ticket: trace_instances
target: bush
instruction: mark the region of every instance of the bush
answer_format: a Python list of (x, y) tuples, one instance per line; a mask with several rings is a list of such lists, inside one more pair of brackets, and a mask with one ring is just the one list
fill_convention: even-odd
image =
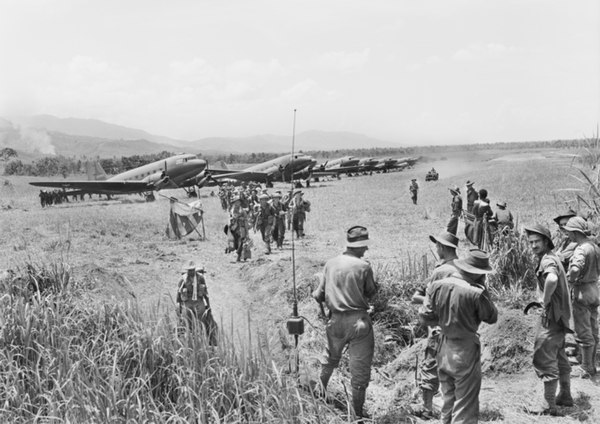
[(495, 272), (489, 275), (487, 282), (489, 290), (496, 299), (501, 301), (509, 307), (521, 308), (527, 304), (531, 292), (536, 286), (536, 279), (535, 275), (536, 261), (528, 245), (527, 238), (516, 230), (510, 230), (496, 236), (491, 254), (491, 262)]
[[(300, 423), (329, 422), (330, 414), (327, 407), (298, 391), (295, 379), (285, 377), (269, 360), (268, 346), (237, 348), (225, 334), (216, 347), (209, 347), (202, 332), (197, 327), (180, 335), (169, 316), (145, 316), (134, 304), (120, 305), (110, 304), (98, 305), (78, 292), (70, 274), (68, 278), (53, 270), (68, 268), (56, 265), (47, 268), (37, 267), (21, 277), (8, 276), (0, 285), (0, 369), (0, 416), (3, 422), (65, 421), (70, 422), (296, 422)], [(29, 284), (32, 278), (40, 282), (39, 274), (48, 280), (36, 296), (26, 296), (30, 289), (14, 290), (13, 284)]]

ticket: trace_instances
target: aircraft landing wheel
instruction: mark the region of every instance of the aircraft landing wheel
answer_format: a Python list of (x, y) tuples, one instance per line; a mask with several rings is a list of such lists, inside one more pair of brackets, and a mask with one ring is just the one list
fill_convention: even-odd
[(145, 195), (146, 202), (152, 202), (156, 200), (156, 199), (153, 193), (152, 193)]

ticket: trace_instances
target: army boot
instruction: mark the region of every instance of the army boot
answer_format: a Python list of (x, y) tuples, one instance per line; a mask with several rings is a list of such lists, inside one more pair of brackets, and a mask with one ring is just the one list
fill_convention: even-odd
[[(356, 389), (352, 388), (352, 403), (355, 414), (357, 418), (369, 418), (367, 414), (363, 410), (365, 399), (366, 393), (366, 389)], [(361, 422), (363, 421), (358, 421)]]
[(594, 347), (586, 347), (581, 348), (582, 354), (582, 361), (581, 365), (575, 368), (572, 373), (572, 377), (577, 377), (585, 379), (590, 378), (596, 374), (596, 370), (595, 365), (592, 359)]
[(327, 390), (328, 383), (332, 375), (333, 371), (333, 369), (322, 367), (320, 377), (321, 384), (324, 392)]
[(560, 387), (559, 392), (556, 398), (556, 405), (560, 406), (573, 407), (574, 403), (571, 393), (570, 386), (570, 373), (565, 375), (561, 375), (559, 379), (559, 383)]
[(422, 390), (423, 410), (421, 416), (421, 418), (425, 419), (429, 419), (434, 418), (433, 403), (433, 398), (435, 393), (431, 390), (424, 389)]
[(544, 398), (549, 406), (541, 412), (546, 415), (558, 416), (558, 413), (556, 401), (556, 393), (558, 384), (558, 380), (553, 380), (544, 382)]

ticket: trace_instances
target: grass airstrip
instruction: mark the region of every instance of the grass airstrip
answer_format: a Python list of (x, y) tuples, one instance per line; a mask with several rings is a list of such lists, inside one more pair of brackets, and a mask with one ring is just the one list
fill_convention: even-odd
[[(367, 409), (380, 423), (421, 422), (409, 414), (409, 403), (418, 402), (414, 368), (422, 354), (422, 333), (416, 325), (416, 308), (408, 302), (413, 289), (423, 281), (435, 262), (428, 235), (443, 232), (450, 214), (450, 187), (459, 186), (464, 196), (466, 180), (475, 181), (475, 188), (487, 188), (492, 205), (504, 200), (521, 225), (540, 221), (555, 231), (552, 218), (567, 205), (586, 210), (577, 193), (585, 199), (586, 186), (575, 178), (580, 175), (567, 151), (547, 149), (437, 153), (407, 171), (317, 181), (303, 191), (312, 208), (305, 226), (307, 237), (294, 242), (299, 314), (307, 318), (306, 331), (299, 340), (299, 377), (294, 377), (295, 359), (294, 341), (285, 332), (285, 321), (292, 311), (292, 254), (289, 231), (283, 250), (266, 256), (256, 233), (252, 260), (236, 264), (234, 254), (225, 254), (227, 214), (209, 188), (201, 189), (206, 240), (195, 234), (176, 242), (165, 237), (170, 202), (162, 197), (150, 204), (138, 196), (120, 196), (116, 200), (94, 199), (41, 208), (37, 190), (26, 183), (37, 178), (7, 177), (0, 178), (0, 269), (15, 271), (3, 275), (0, 311), (0, 419), (4, 422), (193, 422), (348, 422), (348, 415), (297, 387), (318, 376), (318, 362), (325, 345), (323, 324), (317, 317), (318, 308), (309, 295), (326, 260), (344, 250), (345, 228), (358, 224), (368, 227), (372, 243), (366, 257), (373, 265), (382, 289), (375, 306), (377, 348), (371, 386), (368, 390)], [(542, 407), (542, 387), (530, 364), (536, 316), (524, 316), (518, 308), (532, 299), (531, 274), (522, 268), (532, 261), (521, 245), (501, 251), (503, 271), (515, 271), (490, 288), (501, 308), (499, 324), (482, 327), (484, 377), (481, 398), (481, 422), (534, 423), (600, 422), (600, 391), (595, 380), (573, 380), (576, 407), (565, 409), (566, 417), (550, 418), (528, 413)], [(192, 259), (205, 268), (210, 299), (224, 338), (217, 348), (209, 349), (194, 335), (174, 332), (176, 285), (183, 263)], [(52, 276), (54, 286), (45, 297), (27, 298), (28, 268)], [(332, 380), (331, 393), (343, 401), (350, 381), (346, 362)], [(420, 186), (418, 205), (412, 205), (408, 188), (411, 178), (417, 178)], [(424, 182), (425, 173), (434, 166), (441, 176), (438, 182)], [(459, 255), (468, 249), (461, 222)], [(183, 192), (171, 191), (164, 194), (185, 200)], [(277, 183), (275, 189), (288, 190), (288, 185)], [(393, 312), (388, 304), (402, 305)]]

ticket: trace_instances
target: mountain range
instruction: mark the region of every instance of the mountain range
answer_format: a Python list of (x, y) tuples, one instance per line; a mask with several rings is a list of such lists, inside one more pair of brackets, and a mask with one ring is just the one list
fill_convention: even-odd
[[(264, 152), (277, 153), (285, 153), (291, 151), (292, 137), (268, 134), (245, 137), (209, 137), (191, 141), (151, 134), (145, 131), (113, 124), (93, 119), (67, 118), (59, 118), (49, 115), (36, 115), (32, 116), (7, 119), (0, 117), (0, 148), (9, 147), (30, 153), (49, 154), (56, 154), (68, 156), (106, 157), (153, 153), (164, 151), (211, 154)], [(376, 139), (360, 134), (346, 132), (314, 131), (299, 132), (295, 138), (295, 149), (306, 151), (387, 147), (403, 147), (399, 144)]]

